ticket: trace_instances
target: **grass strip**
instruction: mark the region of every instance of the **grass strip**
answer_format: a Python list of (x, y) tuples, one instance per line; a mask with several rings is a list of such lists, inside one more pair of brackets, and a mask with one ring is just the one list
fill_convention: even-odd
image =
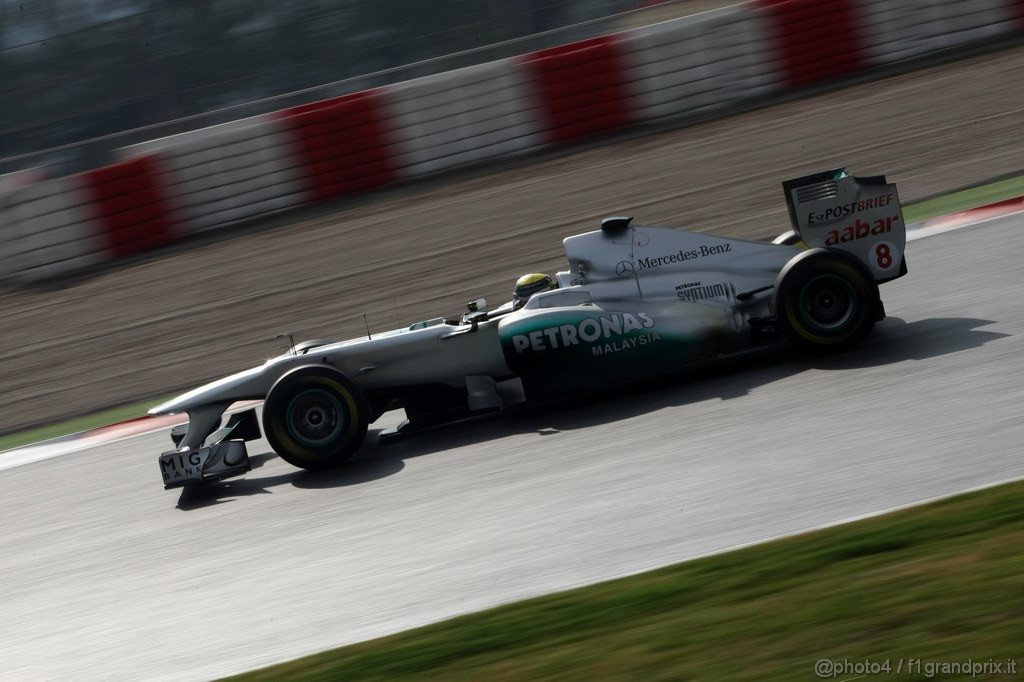
[(1019, 176), (962, 190), (904, 207), (904, 218), (908, 224), (923, 221), (932, 218), (986, 205), (1008, 199), (1024, 196), (1024, 176)]
[(0, 436), (0, 455), (5, 450), (43, 441), (144, 416), (149, 408), (174, 396), (165, 397), (118, 407), (75, 418), (67, 421)]
[[(979, 675), (974, 679), (1005, 679), (1009, 659), (1024, 654), (1024, 483), (1017, 482), (858, 522), (709, 557), (618, 580), (514, 604), (319, 654), (229, 679), (246, 682), (269, 680), (538, 680), (814, 679), (818, 659), (889, 664), (893, 679), (924, 679), (925, 664), (1000, 661), (1004, 674)], [(896, 675), (900, 659), (921, 659), (921, 674)], [(970, 676), (935, 674), (932, 679), (958, 679)], [(853, 673), (837, 675), (838, 679), (858, 678)]]

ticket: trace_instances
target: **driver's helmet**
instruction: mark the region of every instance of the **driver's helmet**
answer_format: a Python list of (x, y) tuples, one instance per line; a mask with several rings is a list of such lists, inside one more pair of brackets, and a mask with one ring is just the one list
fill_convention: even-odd
[(518, 308), (525, 304), (533, 295), (539, 292), (557, 288), (557, 282), (549, 275), (542, 273), (532, 273), (521, 276), (516, 282), (513, 294), (513, 299), (514, 307)]

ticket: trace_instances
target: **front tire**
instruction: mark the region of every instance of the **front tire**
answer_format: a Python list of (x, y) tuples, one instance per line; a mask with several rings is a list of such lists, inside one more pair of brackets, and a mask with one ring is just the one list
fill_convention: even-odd
[(323, 366), (310, 366), (295, 369), (282, 376), (272, 387), (264, 403), (263, 420), (264, 431), (274, 451), (290, 464), (303, 469), (319, 470), (337, 467), (350, 459), (362, 444), (367, 430), (369, 409), (361, 391), (351, 379), (335, 369)]
[(860, 343), (872, 329), (881, 309), (877, 284), (867, 268), (853, 256), (845, 252), (829, 249), (817, 248), (805, 252), (795, 257), (783, 268), (776, 281), (773, 305), (778, 325), (793, 345), (803, 350), (821, 354), (844, 351)]

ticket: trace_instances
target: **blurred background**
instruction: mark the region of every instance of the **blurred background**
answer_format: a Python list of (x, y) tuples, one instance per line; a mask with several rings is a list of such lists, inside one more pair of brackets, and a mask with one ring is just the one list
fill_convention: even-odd
[[(0, 174), (30, 167), (53, 166), (50, 176), (82, 170), (108, 161), (107, 152), (117, 147), (299, 104), (603, 34), (616, 29), (616, 14), (661, 4), (651, 0), (442, 0), (426, 3), (413, 0), (309, 0), (296, 4), (255, 0), (0, 0)], [(669, 3), (682, 12), (719, 3), (703, 1)]]

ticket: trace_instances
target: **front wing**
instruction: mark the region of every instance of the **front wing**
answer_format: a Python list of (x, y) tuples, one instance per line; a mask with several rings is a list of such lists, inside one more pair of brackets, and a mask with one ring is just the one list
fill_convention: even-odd
[(169, 489), (213, 481), (250, 472), (251, 466), (244, 441), (233, 440), (220, 442), (210, 446), (192, 450), (174, 450), (162, 453), (158, 458), (165, 489)]

